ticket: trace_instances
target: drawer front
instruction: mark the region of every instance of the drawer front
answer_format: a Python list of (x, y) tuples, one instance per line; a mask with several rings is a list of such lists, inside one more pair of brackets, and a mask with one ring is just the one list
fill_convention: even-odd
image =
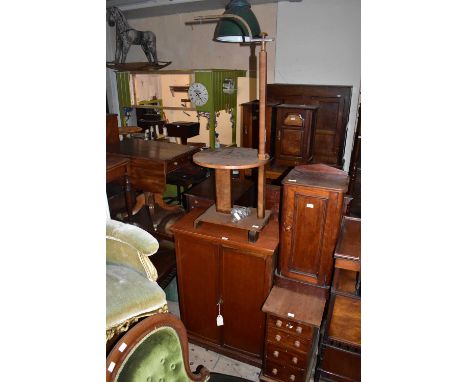
[(290, 382), (305, 382), (305, 374), (306, 374), (305, 370), (292, 367), (287, 367), (282, 365), (278, 363), (267, 359), (265, 363), (264, 374), (268, 376), (281, 381)]
[(278, 345), (268, 342), (267, 341), (266, 348), (266, 357), (271, 360), (279, 363), (285, 366), (291, 366), (303, 369), (307, 369), (307, 354), (303, 353), (297, 352), (291, 349), (287, 349)]
[(272, 315), (268, 315), (268, 324), (277, 329), (281, 329), (291, 334), (293, 334), (305, 339), (313, 339), (313, 327), (282, 318)]
[(334, 376), (339, 380), (354, 381), (361, 381), (361, 359), (360, 355), (352, 352), (344, 351), (334, 347), (325, 346), (322, 353), (320, 365), (321, 374), (325, 376), (329, 375)]
[(290, 348), (294, 350), (306, 353), (309, 351), (311, 343), (311, 339), (306, 339), (296, 336), (290, 334), (281, 330), (276, 329), (271, 326), (268, 326), (267, 335), (267, 340), (272, 343), (276, 344), (280, 346)]
[(187, 155), (185, 156), (181, 156), (174, 160), (166, 162), (167, 169), (166, 172), (168, 173), (187, 164), (190, 164), (192, 156), (191, 155)]
[(214, 201), (209, 199), (201, 198), (191, 195), (185, 194), (185, 195), (187, 202), (187, 207), (188, 211), (189, 211), (195, 208), (203, 208), (205, 209), (209, 207), (214, 204)]

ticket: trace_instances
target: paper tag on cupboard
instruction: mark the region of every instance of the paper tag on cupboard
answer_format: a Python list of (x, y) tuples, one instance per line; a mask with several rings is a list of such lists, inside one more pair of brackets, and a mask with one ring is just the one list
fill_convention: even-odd
[(216, 320), (217, 324), (217, 326), (223, 326), (224, 324), (223, 320), (223, 316), (222, 315), (218, 315)]

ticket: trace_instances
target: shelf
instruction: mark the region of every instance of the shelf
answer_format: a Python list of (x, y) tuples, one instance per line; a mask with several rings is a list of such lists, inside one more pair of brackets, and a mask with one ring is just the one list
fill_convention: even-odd
[(188, 93), (189, 86), (188, 85), (186, 86), (170, 86), (169, 88), (171, 92), (172, 96), (174, 96), (174, 93), (177, 92)]
[(198, 109), (191, 107), (173, 107), (169, 106), (149, 105), (133, 105), (130, 107), (134, 108), (149, 109), (153, 109), (172, 110), (176, 110), (191, 111), (195, 111)]
[(336, 296), (329, 328), (328, 335), (329, 338), (336, 341), (341, 342), (355, 346), (361, 346), (361, 301), (357, 299), (353, 299), (338, 295)]

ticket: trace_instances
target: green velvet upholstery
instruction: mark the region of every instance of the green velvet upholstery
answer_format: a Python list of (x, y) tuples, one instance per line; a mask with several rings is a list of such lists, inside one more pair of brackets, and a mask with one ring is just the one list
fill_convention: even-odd
[(156, 329), (139, 342), (130, 356), (125, 360), (117, 374), (116, 381), (123, 382), (157, 382), (161, 381), (168, 382), (186, 382), (191, 381), (185, 370), (180, 341), (176, 331), (170, 327), (161, 327)]
[(157, 281), (157, 272), (148, 257), (156, 253), (159, 248), (159, 243), (152, 235), (138, 227), (109, 219), (106, 225), (106, 261), (109, 263), (119, 264), (132, 268), (153, 281)]
[(137, 227), (108, 219), (106, 227), (106, 336), (107, 340), (128, 329), (129, 325), (143, 317), (160, 312), (167, 312), (167, 303), (165, 293), (157, 283), (157, 271), (147, 256), (153, 255), (159, 249), (159, 243), (155, 238), (145, 231)]

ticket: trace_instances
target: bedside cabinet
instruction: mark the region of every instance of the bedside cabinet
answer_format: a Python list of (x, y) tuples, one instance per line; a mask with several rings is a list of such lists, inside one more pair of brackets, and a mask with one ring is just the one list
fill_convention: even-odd
[(343, 210), (344, 198), (348, 185), (348, 177), (346, 172), (321, 164), (296, 166), (282, 181), (283, 187), (281, 225), (280, 255), (279, 266), (281, 275), (290, 279), (305, 283), (328, 287), (331, 283), (333, 268), (333, 256), (338, 237)]
[(319, 330), (326, 300), (325, 292), (319, 288), (307, 294), (282, 287), (274, 286), (267, 299), (262, 309), (267, 315), (267, 322), (263, 368), (260, 377), (260, 381), (308, 382), (315, 367), (316, 355), (318, 347)]

